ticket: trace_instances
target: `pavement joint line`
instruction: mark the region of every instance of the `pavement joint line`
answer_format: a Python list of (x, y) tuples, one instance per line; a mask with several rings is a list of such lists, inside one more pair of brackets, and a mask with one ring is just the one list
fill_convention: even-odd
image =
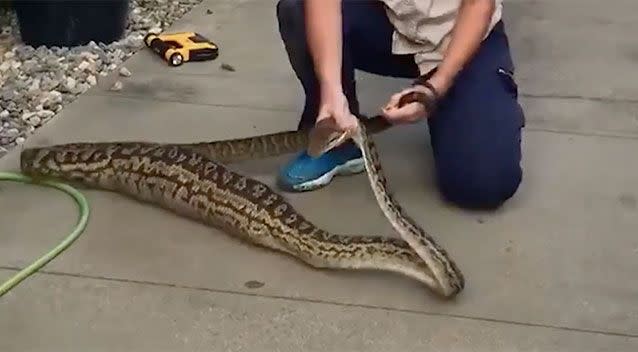
[(175, 99), (156, 98), (142, 95), (132, 95), (112, 94), (97, 92), (92, 92), (90, 96), (109, 97), (114, 97), (131, 100), (148, 101), (176, 103), (188, 105), (232, 108), (261, 111), (273, 111), (290, 113), (291, 112), (297, 112), (297, 110), (285, 108), (276, 108), (260, 106), (255, 106), (239, 104), (228, 104), (192, 102), (187, 102)]
[(627, 103), (638, 104), (638, 98), (624, 98), (602, 97), (579, 95), (553, 94), (543, 94), (527, 93), (523, 93), (518, 95), (525, 98), (538, 99), (566, 100), (576, 100), (595, 101), (607, 103)]
[(546, 133), (558, 134), (568, 136), (593, 137), (615, 139), (634, 140), (638, 140), (638, 134), (634, 135), (626, 134), (622, 134), (610, 132), (583, 132), (566, 130), (558, 128), (555, 129), (543, 127), (524, 127), (525, 132)]
[[(226, 104), (212, 103), (190, 102), (186, 102), (175, 99), (156, 98), (142, 95), (124, 95), (95, 92), (90, 94), (91, 96), (108, 97), (116, 97), (120, 99), (176, 103), (188, 105), (201, 106), (242, 109), (256, 111), (271, 111), (289, 113), (299, 112), (297, 110), (285, 108), (277, 108), (239, 104)], [(555, 128), (525, 126), (524, 130), (528, 132), (544, 132), (556, 134), (569, 135), (589, 137), (613, 138), (634, 140), (638, 139), (638, 134), (634, 135), (614, 133), (612, 132), (584, 132)]]
[[(552, 93), (530, 93), (520, 92), (519, 97), (535, 99), (571, 100), (576, 100), (595, 101), (607, 103), (627, 103), (638, 104), (638, 98), (619, 98), (595, 96)], [(179, 76), (200, 77), (214, 77), (227, 78), (231, 77), (242, 78), (254, 77), (254, 73), (244, 74), (239, 72), (223, 73), (196, 73), (186, 72), (162, 73), (151, 70), (135, 70), (137, 72), (149, 75), (166, 76), (170, 78)], [(93, 95), (107, 95), (109, 94), (91, 93)]]
[[(139, 75), (143, 75), (148, 77), (153, 76), (162, 76), (168, 78), (173, 78), (181, 76), (209, 78), (238, 78), (236, 79), (252, 78), (258, 81), (262, 81), (264, 78), (271, 79), (279, 79), (282, 77), (278, 75), (277, 76), (266, 73), (263, 75), (256, 76), (257, 71), (239, 71), (239, 70), (232, 72), (226, 71), (225, 73), (221, 68), (219, 73), (210, 72), (206, 73), (180, 72), (182, 71), (168, 72), (159, 72), (153, 69), (144, 69), (136, 68), (135, 73)], [(294, 71), (290, 71), (288, 78), (293, 79), (297, 79), (294, 75)], [(233, 65), (230, 61), (220, 61), (226, 64)], [(101, 79), (105, 80), (110, 77), (107, 76)], [(116, 79), (123, 80), (121, 76)], [(129, 80), (133, 78), (128, 78)]]
[[(571, 100), (597, 101), (604, 103), (621, 103), (638, 104), (638, 98), (624, 98), (602, 97), (574, 94), (566, 94), (550, 93), (546, 94), (540, 93), (528, 93), (520, 92), (519, 97), (531, 99)], [(147, 72), (142, 72), (150, 75), (173, 76), (206, 77), (212, 77), (229, 78), (230, 74), (214, 73), (207, 73), (203, 74), (199, 73), (190, 73), (186, 72), (172, 73), (156, 73), (152, 70)], [(252, 77), (254, 74), (247, 74), (233, 73), (233, 77), (243, 78)], [(107, 95), (111, 96), (115, 94), (91, 92), (90, 95)]]
[[(44, 270), (40, 270), (34, 275), (45, 275), (65, 277), (130, 284), (179, 289), (221, 294), (236, 295), (251, 297), (265, 298), (277, 300), (291, 301), (301, 303), (310, 303), (352, 308), (359, 308), (389, 312), (406, 313), (424, 316), (443, 317), (464, 320), (495, 323), (498, 324), (540, 328), (598, 335), (620, 337), (634, 339), (638, 339), (638, 334), (615, 332), (555, 325), (490, 318), (469, 316), (469, 315), (442, 313), (378, 306), (366, 304), (359, 304), (300, 297), (292, 297), (280, 295), (252, 293), (232, 290), (228, 289), (219, 289), (187, 285), (132, 279), (118, 278)], [(15, 271), (22, 270), (18, 267), (6, 266), (0, 266), (0, 270)]]

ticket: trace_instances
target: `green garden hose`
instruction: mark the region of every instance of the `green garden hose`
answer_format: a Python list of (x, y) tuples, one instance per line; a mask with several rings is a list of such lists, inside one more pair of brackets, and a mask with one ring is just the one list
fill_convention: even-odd
[(18, 173), (0, 172), (0, 181), (8, 181), (41, 185), (60, 190), (73, 198), (79, 207), (80, 215), (77, 223), (71, 233), (61, 242), (55, 247), (34, 262), (0, 285), (0, 297), (1, 297), (28, 277), (33, 274), (69, 247), (82, 233), (86, 227), (89, 215), (89, 209), (88, 202), (83, 194), (76, 189), (69, 185), (58, 182), (50, 181), (35, 181), (28, 176)]

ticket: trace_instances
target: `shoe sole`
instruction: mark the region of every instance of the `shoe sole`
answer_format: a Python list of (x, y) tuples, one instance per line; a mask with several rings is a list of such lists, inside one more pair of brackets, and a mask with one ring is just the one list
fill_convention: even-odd
[(300, 184), (289, 186), (288, 187), (296, 191), (311, 191), (325, 186), (330, 183), (335, 176), (343, 176), (357, 174), (365, 170), (365, 165), (363, 159), (361, 158), (347, 161), (347, 162), (334, 168), (316, 179), (304, 182)]

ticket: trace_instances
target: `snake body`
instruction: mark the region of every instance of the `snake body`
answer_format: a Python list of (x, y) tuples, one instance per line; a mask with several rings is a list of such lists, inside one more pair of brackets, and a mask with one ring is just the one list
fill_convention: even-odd
[(276, 155), (303, 149), (310, 142), (306, 131), (285, 132), (236, 140), (187, 144), (167, 144), (144, 142), (122, 142), (70, 143), (22, 149), (20, 157), (20, 168), (23, 173), (35, 178), (56, 178), (98, 189), (117, 192), (143, 202), (152, 203), (183, 216), (197, 220), (220, 229), (251, 244), (286, 253), (315, 268), (334, 269), (368, 269), (395, 272), (418, 280), (445, 297), (454, 296), (464, 289), (464, 277), (454, 262), (444, 250), (412, 220), (406, 215), (390, 194), (373, 141), (367, 134), (368, 130), (375, 133), (389, 127), (379, 117), (365, 120), (351, 137), (362, 150), (370, 183), (382, 210), (403, 239), (398, 239), (379, 236), (334, 234), (320, 228), (307, 219), (279, 194), (262, 182), (242, 175), (230, 169), (224, 163), (250, 158)]

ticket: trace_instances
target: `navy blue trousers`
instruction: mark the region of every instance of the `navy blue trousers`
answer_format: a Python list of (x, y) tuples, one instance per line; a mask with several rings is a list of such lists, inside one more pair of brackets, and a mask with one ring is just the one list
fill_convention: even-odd
[[(515, 194), (522, 180), (521, 155), (521, 131), (525, 123), (524, 113), (518, 101), (518, 88), (513, 76), (514, 69), (509, 46), (503, 23), (499, 22), (482, 44), (473, 58), (458, 75), (453, 86), (442, 99), (435, 114), (427, 119), (435, 165), (437, 183), (444, 198), (464, 208), (496, 208)], [(417, 78), (419, 72), (412, 55), (394, 55), (391, 51), (393, 27), (387, 18), (383, 3), (377, 0), (342, 0), (343, 31), (343, 59), (342, 84), (353, 114), (360, 116), (356, 90), (355, 69), (379, 75), (400, 78)], [(280, 0), (277, 6), (277, 15), (280, 33), (292, 67), (300, 81), (305, 93), (305, 104), (298, 128), (306, 128), (314, 124), (319, 104), (319, 88), (306, 40), (303, 0)]]

